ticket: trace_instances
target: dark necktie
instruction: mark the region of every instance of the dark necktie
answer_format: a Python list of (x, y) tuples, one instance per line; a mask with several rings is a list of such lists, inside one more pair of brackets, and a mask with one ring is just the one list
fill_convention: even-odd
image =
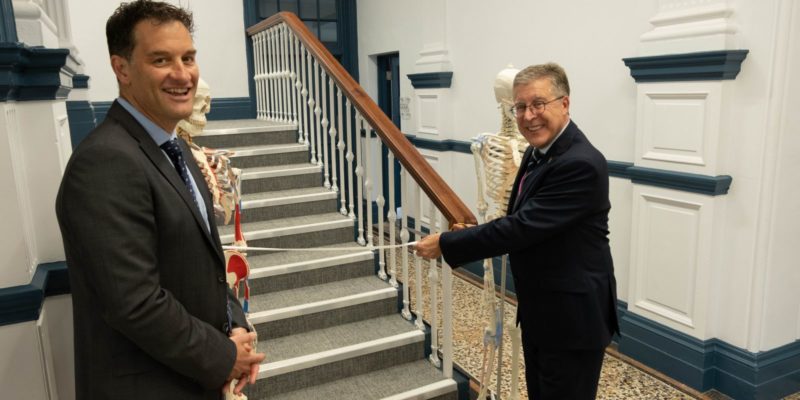
[(526, 178), (533, 170), (537, 166), (543, 161), (544, 155), (539, 149), (535, 149), (532, 155), (531, 160), (527, 163), (525, 171), (520, 181), (517, 192), (518, 197), (516, 198), (518, 199), (523, 187)]
[(182, 152), (176, 137), (160, 145), (162, 150), (168, 155), (181, 179), (187, 188), (192, 199), (197, 207), (198, 211), (201, 209), (197, 201), (196, 194), (193, 186), (189, 177), (189, 171), (184, 161)]

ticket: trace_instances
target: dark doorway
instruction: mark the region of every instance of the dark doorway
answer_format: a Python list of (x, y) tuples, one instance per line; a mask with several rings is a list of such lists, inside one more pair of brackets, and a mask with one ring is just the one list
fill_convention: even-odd
[[(401, 124), (400, 105), (400, 84), (399, 53), (388, 53), (377, 57), (378, 74), (377, 78), (378, 86), (378, 105), (383, 111), (392, 121), (399, 130)], [(388, 165), (388, 149), (384, 146), (382, 152), (383, 184), (383, 195), (387, 202), (388, 207), (389, 192)], [(396, 207), (400, 207), (401, 203), (400, 166), (399, 162), (395, 158), (394, 163), (394, 181), (395, 203)]]

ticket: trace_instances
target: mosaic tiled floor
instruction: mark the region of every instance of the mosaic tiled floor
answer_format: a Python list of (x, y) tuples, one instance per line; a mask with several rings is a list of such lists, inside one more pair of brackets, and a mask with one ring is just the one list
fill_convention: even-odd
[[(655, 400), (676, 399), (728, 399), (723, 395), (716, 393), (702, 394), (670, 380), (654, 371), (646, 372), (647, 368), (618, 354), (612, 347), (606, 354), (599, 384), (597, 399), (651, 399)], [(480, 373), (483, 354), (483, 321), (481, 307), (482, 289), (464, 278), (458, 272), (453, 275), (454, 362), (475, 378), (480, 377)], [(509, 398), (511, 383), (509, 368), (511, 364), (511, 344), (507, 332), (504, 336), (503, 373), (501, 399)], [(430, 312), (428, 284), (428, 262), (422, 261), (421, 266), (423, 281), (423, 313), (425, 321), (430, 321)], [(416, 310), (416, 276), (413, 256), (409, 254), (409, 284), (412, 310)], [(527, 399), (524, 377), (524, 363), (520, 355), (519, 399)], [(514, 305), (507, 303), (505, 310), (505, 320), (507, 325), (513, 320), (516, 310)], [(402, 260), (402, 251), (398, 251), (396, 263), (398, 281), (403, 281)], [(800, 393), (785, 398), (785, 400), (800, 400)], [(493, 390), (496, 386), (496, 378), (493, 373), (490, 385)], [(441, 304), (439, 304), (437, 319), (441, 320)]]

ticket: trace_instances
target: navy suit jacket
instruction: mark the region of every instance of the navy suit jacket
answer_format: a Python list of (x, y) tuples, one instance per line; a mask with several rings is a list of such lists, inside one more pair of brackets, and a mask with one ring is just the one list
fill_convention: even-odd
[[(518, 317), (529, 343), (523, 345), (557, 349), (600, 349), (608, 345), (614, 332), (618, 332), (615, 283), (608, 238), (608, 215), (609, 209), (607, 161), (571, 120), (566, 129), (525, 179), (521, 191), (517, 193), (524, 167), (518, 172), (510, 200), (507, 216), (465, 230), (442, 233), (439, 243), (445, 259), (452, 266), (508, 253), (518, 300)], [(523, 157), (521, 166), (527, 166), (533, 149), (529, 148)]]
[[(173, 398), (220, 399), (221, 387), (231, 371), (236, 357), (236, 348), (225, 332), (227, 298), (231, 301), (235, 325), (246, 326), (241, 307), (226, 284), (224, 258), (214, 220), (209, 232), (188, 190), (173, 166), (140, 124), (116, 102), (109, 109), (107, 117), (75, 150), (67, 166), (57, 198), (56, 209), (64, 244), (72, 292), (75, 354), (76, 399), (140, 399)], [(213, 215), (209, 190), (202, 183), (199, 187), (209, 217)], [(195, 163), (188, 161), (187, 166), (197, 183), (205, 182)], [(185, 144), (180, 141), (185, 160), (194, 160)]]

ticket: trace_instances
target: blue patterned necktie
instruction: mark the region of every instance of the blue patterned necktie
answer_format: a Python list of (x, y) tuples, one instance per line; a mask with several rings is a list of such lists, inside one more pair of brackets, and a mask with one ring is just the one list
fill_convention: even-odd
[(177, 138), (174, 138), (164, 143), (160, 147), (168, 156), (172, 162), (177, 172), (187, 189), (198, 210), (201, 210), (200, 206), (197, 201), (196, 193), (189, 177), (189, 171), (184, 161), (182, 152)]

